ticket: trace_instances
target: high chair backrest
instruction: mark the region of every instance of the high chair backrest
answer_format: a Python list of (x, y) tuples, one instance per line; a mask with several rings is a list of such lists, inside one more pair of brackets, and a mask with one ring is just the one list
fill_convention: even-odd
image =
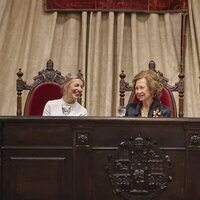
[[(22, 78), (23, 74), (20, 68), (17, 74), (17, 76), (18, 76), (16, 85), (17, 87), (17, 114), (18, 116), (23, 115), (27, 116), (34, 115), (42, 116), (43, 110), (44, 107), (47, 101), (61, 98), (63, 95), (63, 86), (65, 82), (65, 77), (60, 74), (62, 73), (58, 71), (53, 68), (54, 65), (52, 60), (49, 60), (46, 65), (46, 69), (41, 70), (43, 71), (38, 72), (38, 75), (33, 78), (33, 82), (31, 84), (27, 84)], [(29, 91), (26, 99), (24, 109), (22, 109), (22, 92), (23, 90), (27, 90)], [(81, 103), (81, 97), (78, 102)], [(78, 72), (82, 75), (80, 71)]]
[[(183, 117), (183, 104), (184, 98), (183, 100), (184, 94), (184, 74), (181, 72), (178, 77), (179, 77), (179, 81), (177, 82), (173, 85), (169, 85), (168, 82), (169, 81), (160, 71), (156, 71), (155, 68), (155, 62), (151, 60), (149, 63), (149, 69), (154, 71), (160, 75), (161, 76), (164, 88), (163, 87), (162, 95), (160, 98), (160, 102), (165, 105), (169, 107), (171, 110), (171, 116), (173, 117), (177, 117), (177, 109), (176, 102), (174, 97), (173, 92), (178, 92), (179, 96), (179, 108), (178, 117)], [(124, 107), (125, 96), (125, 92), (129, 91), (130, 93), (131, 91), (130, 97), (128, 102), (130, 103), (131, 102), (139, 101), (135, 95), (133, 86), (126, 82), (125, 79), (126, 76), (123, 70), (122, 73), (120, 75), (120, 107)]]

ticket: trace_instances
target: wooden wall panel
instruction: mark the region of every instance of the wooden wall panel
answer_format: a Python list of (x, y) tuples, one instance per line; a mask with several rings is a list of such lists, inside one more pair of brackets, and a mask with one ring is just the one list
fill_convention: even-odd
[(53, 200), (58, 199), (62, 200), (67, 199), (72, 199), (72, 155), (71, 151), (55, 150), (13, 150), (4, 150), (3, 153), (4, 160), (3, 169), (4, 176), (3, 183), (4, 199), (14, 200), (19, 199), (32, 199), (37, 200), (44, 199)]

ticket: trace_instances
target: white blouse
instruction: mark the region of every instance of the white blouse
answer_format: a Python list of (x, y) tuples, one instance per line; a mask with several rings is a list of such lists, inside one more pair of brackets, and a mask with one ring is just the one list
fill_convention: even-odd
[(77, 102), (76, 102), (72, 104), (68, 104), (61, 98), (62, 99), (51, 100), (47, 102), (44, 108), (43, 112), (43, 116), (87, 116), (87, 110)]

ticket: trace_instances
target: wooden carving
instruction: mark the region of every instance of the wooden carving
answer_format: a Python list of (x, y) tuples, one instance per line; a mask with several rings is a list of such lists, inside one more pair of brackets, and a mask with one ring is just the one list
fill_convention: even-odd
[(37, 73), (39, 74), (33, 78), (33, 82), (31, 84), (27, 84), (23, 79), (22, 80), (23, 74), (20, 68), (17, 74), (18, 77), (16, 85), (17, 95), (17, 116), (23, 115), (22, 114), (22, 92), (23, 90), (27, 90), (31, 91), (34, 88), (42, 83), (47, 82), (54, 82), (59, 84), (60, 85), (64, 84), (65, 80), (64, 76), (61, 75), (61, 72), (58, 71), (53, 69), (53, 62), (51, 59), (47, 62), (46, 67), (47, 68), (43, 70)]
[(148, 200), (158, 196), (160, 192), (167, 188), (168, 183), (173, 179), (170, 174), (171, 170), (171, 162), (169, 156), (164, 153), (160, 148), (149, 139), (147, 140), (143, 139), (140, 135), (134, 139), (130, 137), (129, 141), (122, 142), (119, 147), (114, 154), (109, 158), (109, 162), (106, 169), (112, 186), (115, 193), (128, 200)]

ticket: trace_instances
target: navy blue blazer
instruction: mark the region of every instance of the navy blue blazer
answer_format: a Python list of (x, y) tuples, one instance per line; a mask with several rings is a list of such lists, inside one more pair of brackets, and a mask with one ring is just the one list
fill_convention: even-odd
[[(148, 114), (148, 117), (171, 117), (171, 112), (170, 108), (162, 104), (157, 101), (153, 101), (153, 102), (150, 107)], [(133, 103), (129, 103), (126, 107), (126, 111), (125, 116), (130, 117), (141, 117), (141, 112), (142, 102), (135, 102)]]

